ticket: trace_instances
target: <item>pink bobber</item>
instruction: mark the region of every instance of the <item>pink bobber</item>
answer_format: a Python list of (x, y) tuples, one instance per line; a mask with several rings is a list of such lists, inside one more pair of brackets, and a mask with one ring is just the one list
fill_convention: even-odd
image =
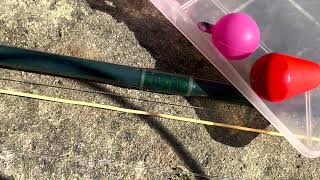
[(212, 41), (214, 45), (227, 59), (232, 60), (240, 60), (245, 58), (249, 56), (259, 47), (260, 39), (260, 31), (258, 26), (253, 18), (244, 13), (231, 13), (224, 16), (214, 25), (205, 22), (201, 22), (197, 25), (201, 31), (209, 33), (212, 35)]

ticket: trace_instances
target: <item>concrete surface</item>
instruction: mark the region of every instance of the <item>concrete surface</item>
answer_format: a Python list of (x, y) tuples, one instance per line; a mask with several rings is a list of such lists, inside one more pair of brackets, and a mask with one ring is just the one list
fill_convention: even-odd
[[(238, 179), (317, 179), (320, 175), (319, 169), (320, 163), (317, 159), (309, 159), (302, 156), (282, 138), (247, 133), (172, 121), (158, 118), (151, 118), (84, 107), (60, 104), (10, 96), (0, 95), (0, 179), (199, 179), (205, 177), (212, 179), (226, 177)], [(193, 75), (197, 77), (222, 81), (226, 81), (187, 40), (146, 0), (43, 0), (39, 1), (21, 0), (0, 1), (0, 40), (2, 44), (68, 55), (139, 67), (152, 68), (165, 71)], [(55, 77), (1, 69), (1, 78), (5, 78), (51, 85), (106, 92), (119, 95), (190, 106), (196, 106), (212, 110), (183, 107), (106, 95), (86, 93), (2, 80), (0, 82), (2, 88), (53, 96), (90, 101), (178, 115), (253, 127), (272, 129), (267, 121), (253, 108), (200, 98), (186, 98), (127, 89), (106, 85), (101, 85)]]

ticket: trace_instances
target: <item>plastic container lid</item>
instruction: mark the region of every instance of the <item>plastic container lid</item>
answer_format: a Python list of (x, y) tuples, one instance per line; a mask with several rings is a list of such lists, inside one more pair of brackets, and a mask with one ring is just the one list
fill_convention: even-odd
[[(312, 60), (320, 64), (319, 51), (320, 53), (320, 24), (315, 16), (319, 15), (320, 1), (314, 0), (307, 1), (301, 0), (278, 0), (275, 4), (265, 0), (199, 0), (150, 0), (193, 44), (194, 44), (194, 45), (246, 98), (263, 114), (278, 131), (284, 134), (286, 139), (302, 154), (308, 157), (314, 158), (320, 156), (320, 142), (315, 138), (320, 138), (320, 88), (314, 90), (280, 103), (273, 103), (265, 101), (259, 98), (250, 86), (250, 71), (253, 64), (259, 57), (271, 52), (280, 52)], [(252, 55), (246, 59), (241, 61), (227, 61), (216, 49), (212, 44), (210, 34), (199, 31), (197, 24), (199, 22), (207, 22), (213, 24), (224, 15), (231, 12), (238, 12), (240, 11), (246, 13), (255, 19), (261, 31), (261, 44), (259, 49)], [(301, 138), (303, 136), (308, 138)]]

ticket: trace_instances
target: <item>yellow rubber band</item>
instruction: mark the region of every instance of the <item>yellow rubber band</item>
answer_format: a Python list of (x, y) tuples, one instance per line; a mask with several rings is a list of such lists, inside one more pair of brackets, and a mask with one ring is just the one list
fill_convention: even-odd
[[(214, 122), (203, 120), (177, 116), (159, 113), (143, 111), (142, 110), (138, 110), (123, 108), (114, 106), (95, 103), (82, 101), (58, 98), (33, 94), (14, 91), (8, 90), (0, 89), (0, 94), (4, 94), (9, 95), (30, 98), (40, 100), (55, 102), (74, 105), (78, 105), (90, 107), (103, 109), (126, 113), (139, 115), (143, 115), (157, 117), (174, 120), (187, 122), (205, 125), (225, 128), (238, 130), (255, 133), (264, 134), (275, 136), (283, 137), (284, 135), (283, 134), (278, 132), (252, 128), (244, 127), (240, 126), (221, 123)], [(299, 135), (296, 136), (301, 139), (306, 139), (320, 142), (320, 138), (314, 137), (310, 137)]]

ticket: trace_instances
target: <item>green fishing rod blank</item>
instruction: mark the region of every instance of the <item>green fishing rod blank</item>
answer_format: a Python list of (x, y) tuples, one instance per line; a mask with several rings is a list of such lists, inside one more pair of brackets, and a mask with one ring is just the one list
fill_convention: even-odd
[(197, 96), (210, 97), (216, 99), (248, 104), (250, 103), (232, 86), (216, 82), (192, 78), (191, 76), (178, 75), (146, 69), (108, 63), (97, 61), (83, 59), (74, 57), (58, 55), (54, 54), (11, 47), (4, 46), (0, 46), (0, 67), (43, 74), (47, 74), (96, 82), (123, 86), (131, 88), (136, 88), (156, 92), (186, 96)]

